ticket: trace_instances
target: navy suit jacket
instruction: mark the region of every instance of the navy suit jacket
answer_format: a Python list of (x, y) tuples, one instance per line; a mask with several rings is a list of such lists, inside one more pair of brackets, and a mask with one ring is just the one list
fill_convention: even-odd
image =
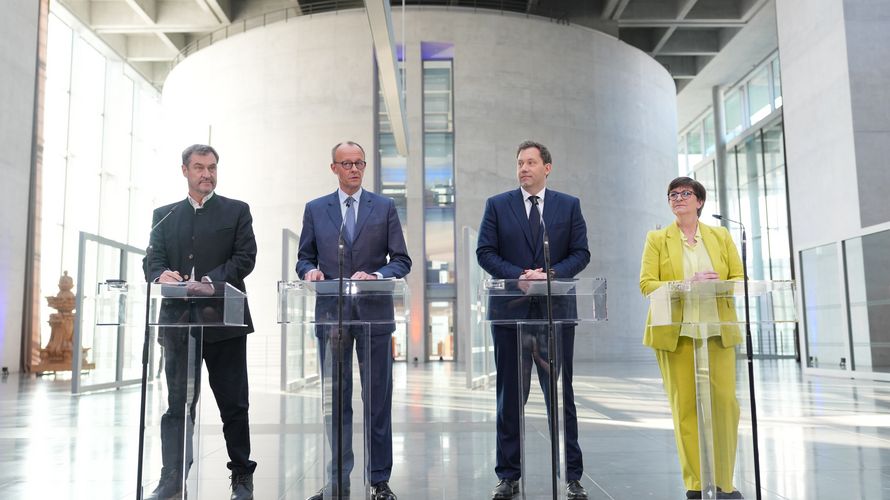
[[(153, 213), (152, 226), (158, 225), (150, 236), (150, 248), (143, 263), (146, 280), (152, 282), (166, 270), (178, 271), (182, 275), (191, 275), (194, 268), (194, 279), (199, 282), (204, 275), (214, 282), (226, 282), (246, 293), (244, 280), (254, 269), (257, 251), (257, 247), (252, 226), (252, 217), (247, 203), (215, 194), (200, 209), (195, 210), (187, 199), (155, 209)], [(205, 342), (216, 342), (244, 335), (254, 331), (249, 309), (245, 299), (244, 321), (247, 327), (206, 327), (203, 333)], [(168, 320), (181, 312), (182, 300), (164, 300), (161, 313), (168, 316)], [(168, 214), (167, 219), (157, 225)]]
[[(478, 236), (477, 257), (480, 266), (494, 278), (507, 279), (518, 279), (525, 269), (544, 268), (543, 241), (543, 230), (537, 241), (532, 240), (525, 204), (520, 188), (488, 198)], [(555, 278), (573, 278), (586, 267), (590, 259), (587, 238), (587, 230), (578, 198), (548, 189), (545, 192), (543, 215), (544, 223), (550, 242), (551, 267)], [(532, 305), (528, 299), (507, 301), (502, 299), (490, 301), (489, 319), (493, 320), (532, 316), (536, 313), (530, 310)], [(574, 315), (574, 301), (567, 298), (553, 301), (554, 319)]]
[[(359, 204), (353, 241), (345, 247), (343, 275), (347, 279), (359, 271), (369, 273), (380, 272), (383, 278), (403, 278), (410, 270), (412, 262), (408, 254), (398, 215), (393, 200), (363, 189)], [(342, 221), (339, 197), (336, 191), (331, 194), (310, 201), (305, 208), (298, 252), (296, 271), (302, 280), (311, 269), (320, 269), (327, 279), (338, 279), (338, 244)], [(391, 298), (358, 297), (351, 301), (351, 307), (345, 312), (347, 320), (379, 321), (393, 318), (393, 304)], [(316, 301), (316, 321), (336, 321), (336, 297)], [(393, 323), (372, 328), (373, 333), (391, 333), (395, 327)]]

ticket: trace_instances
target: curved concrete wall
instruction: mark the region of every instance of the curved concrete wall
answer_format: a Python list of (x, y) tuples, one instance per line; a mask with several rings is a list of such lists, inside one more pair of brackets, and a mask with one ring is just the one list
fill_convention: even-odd
[[(578, 357), (635, 358), (648, 356), (640, 344), (646, 305), (637, 288), (640, 255), (646, 231), (671, 219), (664, 197), (665, 184), (676, 174), (676, 117), (674, 84), (665, 70), (647, 55), (605, 34), (579, 27), (560, 25), (542, 19), (458, 9), (410, 9), (406, 15), (406, 54), (409, 137), (409, 207), (422, 195), (410, 189), (422, 173), (421, 90), (419, 52), (420, 41), (454, 42), (455, 176), (457, 199), (457, 235), (463, 226), (478, 227), (486, 197), (515, 187), (515, 146), (530, 137), (549, 145), (555, 159), (549, 187), (580, 196), (588, 225), (593, 260), (584, 275), (608, 277), (610, 323), (592, 330), (596, 334), (579, 341)], [(248, 201), (252, 205), (260, 255), (248, 285), (259, 335), (270, 349), (268, 363), (277, 365), (278, 329), (275, 325), (274, 283), (281, 275), (281, 227), (299, 232), (304, 202), (335, 189), (335, 179), (328, 169), (330, 146), (344, 139), (356, 140), (371, 149), (374, 143), (374, 73), (370, 31), (363, 9), (298, 18), (241, 34), (196, 53), (174, 68), (163, 90), (173, 144), (171, 153), (193, 142), (210, 140), (221, 152), (218, 192)], [(418, 289), (423, 281), (422, 235), (416, 229), (422, 219), (409, 213), (409, 243), (415, 263), (412, 281)], [(374, 167), (367, 170), (365, 187), (373, 187)], [(402, 26), (398, 14), (393, 25)]]

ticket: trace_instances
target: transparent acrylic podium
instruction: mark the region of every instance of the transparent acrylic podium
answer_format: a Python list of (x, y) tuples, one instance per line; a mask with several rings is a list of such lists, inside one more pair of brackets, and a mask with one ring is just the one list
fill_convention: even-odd
[[(148, 319), (149, 337), (143, 357), (143, 363), (151, 362), (142, 377), (142, 389), (145, 396), (144, 417), (144, 434), (140, 433), (140, 453), (137, 475), (137, 498), (148, 498), (162, 481), (167, 486), (164, 498), (200, 498), (200, 435), (198, 427), (200, 407), (199, 401), (202, 363), (202, 341), (211, 336), (218, 327), (244, 327), (245, 294), (230, 284), (222, 282), (207, 283), (185, 282), (173, 284), (154, 283), (149, 286)], [(127, 326), (131, 336), (144, 336), (146, 298), (146, 283), (132, 284), (121, 281), (109, 281), (98, 285), (96, 304), (97, 326)]]
[[(522, 280), (484, 279), (480, 288), (480, 300), (484, 321), (493, 330), (509, 336), (515, 328), (517, 358), (516, 362), (519, 396), (516, 406), (502, 411), (515, 411), (519, 414), (520, 478), (520, 499), (566, 498), (567, 459), (566, 440), (566, 412), (569, 407), (574, 413), (574, 402), (567, 400), (563, 380), (563, 342), (573, 342), (576, 328), (581, 324), (598, 322), (607, 320), (606, 293), (606, 280), (602, 278), (552, 279), (550, 290), (552, 314), (552, 326), (548, 318), (547, 307), (547, 280)], [(531, 397), (532, 372), (537, 372), (542, 394)], [(551, 420), (551, 410), (555, 410), (556, 420)]]
[[(304, 428), (318, 429), (314, 436), (302, 437), (315, 443), (315, 453), (304, 466), (303, 480), (297, 491), (298, 496), (306, 497), (323, 488), (323, 498), (363, 498), (368, 494), (374, 472), (385, 466), (386, 456), (379, 452), (380, 442), (390, 446), (391, 428), (387, 429), (384, 423), (390, 421), (392, 391), (393, 333), (396, 324), (407, 324), (409, 302), (408, 289), (404, 280), (385, 279), (381, 280), (342, 280), (342, 319), (340, 313), (340, 280), (278, 282), (278, 322), (287, 326), (291, 335), (303, 335), (303, 345), (317, 345), (319, 376), (301, 389), (302, 394), (320, 401), (314, 409), (305, 409), (298, 417)], [(354, 426), (353, 409), (358, 403), (353, 396), (360, 384), (362, 427)], [(361, 383), (354, 380), (352, 351), (355, 351)]]
[[(759, 498), (756, 490), (753, 464), (759, 462), (753, 444), (748, 440), (730, 438), (717, 443), (714, 426), (731, 421), (735, 417), (721, 414), (721, 406), (712, 394), (712, 375), (720, 376), (735, 372), (735, 389), (744, 393), (739, 403), (742, 425), (737, 425), (740, 435), (755, 433), (756, 419), (745, 421), (751, 415), (749, 403), (746, 415), (745, 402), (754, 400), (747, 369), (740, 369), (748, 356), (746, 340), (743, 281), (715, 281), (669, 281), (649, 295), (650, 326), (657, 327), (679, 328), (681, 336), (692, 338), (694, 347), (694, 369), (702, 498), (707, 499), (717, 498), (718, 467), (729, 467), (728, 461), (733, 461), (731, 482), (745, 498)], [(793, 281), (748, 281), (748, 289), (751, 331), (762, 333), (780, 324), (797, 322), (797, 316), (794, 303), (795, 285)], [(711, 366), (708, 345), (711, 338), (722, 338), (723, 342), (737, 345), (733, 366)]]

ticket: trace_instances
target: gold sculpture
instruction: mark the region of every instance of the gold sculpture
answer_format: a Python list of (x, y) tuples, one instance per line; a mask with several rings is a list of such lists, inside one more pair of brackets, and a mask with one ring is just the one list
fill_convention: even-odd
[[(51, 334), (50, 339), (45, 348), (41, 349), (40, 363), (34, 370), (38, 373), (47, 372), (72, 371), (73, 336), (75, 316), (74, 312), (75, 304), (75, 295), (72, 291), (74, 285), (72, 279), (65, 270), (58, 283), (59, 291), (56, 296), (46, 296), (49, 307), (59, 311), (51, 314), (48, 322), (51, 327)], [(94, 369), (96, 364), (88, 362), (87, 357), (88, 348), (82, 348), (82, 369)]]

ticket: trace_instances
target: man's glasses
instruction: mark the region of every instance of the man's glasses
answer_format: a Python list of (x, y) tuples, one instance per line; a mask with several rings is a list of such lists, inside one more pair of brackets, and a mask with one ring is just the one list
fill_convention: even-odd
[(345, 170), (351, 170), (353, 167), (361, 171), (365, 169), (366, 165), (366, 162), (362, 160), (352, 162), (348, 161), (335, 162), (333, 163), (338, 165)]
[(683, 191), (673, 191), (668, 194), (668, 198), (672, 201), (685, 200), (694, 195), (695, 194), (693, 191), (685, 190)]

